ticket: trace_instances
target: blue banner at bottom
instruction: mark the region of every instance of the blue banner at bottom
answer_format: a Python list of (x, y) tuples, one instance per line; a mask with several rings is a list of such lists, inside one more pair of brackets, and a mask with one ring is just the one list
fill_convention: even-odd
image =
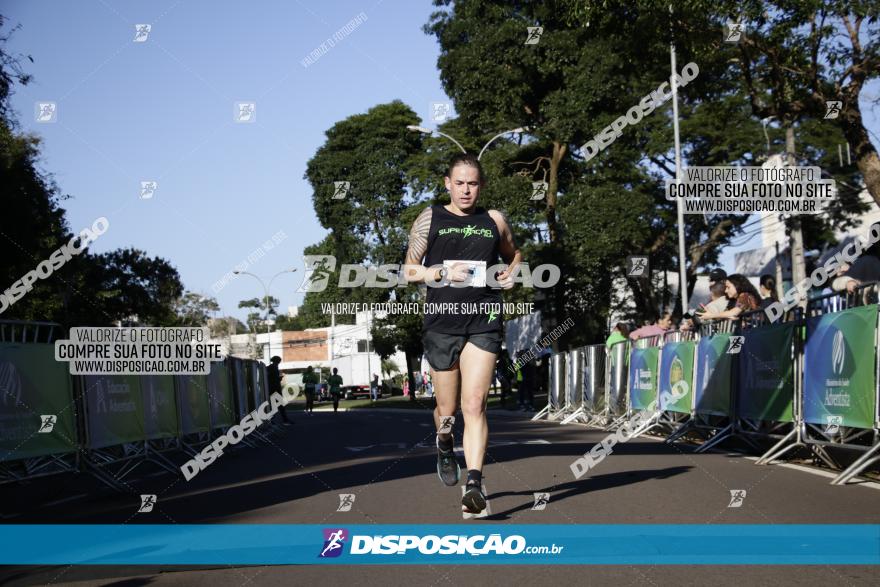
[(266, 525), (240, 524), (194, 525), (0, 525), (0, 564), (55, 565), (172, 565), (397, 564), (596, 564), (608, 565), (719, 564), (771, 565), (776, 564), (880, 564), (880, 525), (528, 525), (518, 524), (442, 525)]

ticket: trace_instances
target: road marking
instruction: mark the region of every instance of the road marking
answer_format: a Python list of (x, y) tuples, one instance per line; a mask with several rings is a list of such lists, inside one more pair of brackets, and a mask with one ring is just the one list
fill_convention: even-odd
[[(477, 514), (473, 514), (462, 510), (462, 515), (463, 519), (484, 518), (491, 514), (491, 509), (490, 502), (487, 496), (486, 503), (486, 508)], [(482, 485), (484, 494), (488, 496), (488, 492), (487, 488), (485, 484)], [(462, 498), (464, 495), (466, 490), (466, 486), (461, 486), (462, 494)]]
[(404, 442), (398, 442), (396, 443), (386, 443), (374, 444), (365, 446), (349, 447), (344, 447), (348, 450), (354, 452), (359, 452), (375, 447), (393, 447), (402, 450), (407, 448), (408, 444)]

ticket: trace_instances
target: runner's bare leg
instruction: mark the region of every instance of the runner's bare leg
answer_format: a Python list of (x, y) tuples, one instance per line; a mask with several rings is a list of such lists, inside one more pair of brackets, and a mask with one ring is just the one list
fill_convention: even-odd
[(464, 347), (460, 355), (461, 383), (461, 407), (465, 425), (463, 445), (467, 469), (482, 470), (488, 439), (488, 428), (486, 416), (486, 406), (488, 394), (495, 368), (497, 355), (483, 350), (469, 342)]
[(431, 369), (432, 376), (434, 387), (434, 394), (436, 401), (436, 406), (434, 412), (435, 429), (439, 429), (441, 425), (441, 417), (446, 416), (454, 416), (457, 410), (458, 402), (460, 375), (459, 366), (457, 362), (450, 370), (442, 371)]

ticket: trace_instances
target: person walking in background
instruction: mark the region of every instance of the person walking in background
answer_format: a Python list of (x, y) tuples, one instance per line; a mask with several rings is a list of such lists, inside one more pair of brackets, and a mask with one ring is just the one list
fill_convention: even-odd
[(302, 377), (302, 380), (306, 397), (306, 411), (311, 414), (313, 411), (316, 389), (318, 382), (318, 377), (311, 365), (309, 365)]
[(371, 395), (371, 401), (375, 402), (379, 397), (379, 378), (378, 374), (373, 374), (373, 378), (371, 382), (371, 389), (370, 387)]
[[(536, 368), (532, 361), (527, 361), (518, 368), (518, 397), (521, 411), (529, 412), (534, 411), (534, 395), (537, 378)], [(520, 351), (519, 357), (523, 357), (526, 351)]]
[(511, 362), (508, 352), (505, 349), (499, 356), (496, 366), (496, 377), (500, 383), (501, 391), (500, 404), (503, 410), (505, 407), (507, 396), (511, 394), (512, 389), (510, 368)]
[(273, 356), (270, 361), (270, 364), (267, 368), (267, 374), (269, 391), (270, 395), (277, 392), (282, 396), (282, 402), (279, 406), (278, 410), (281, 416), (283, 426), (288, 426), (291, 424), (286, 413), (285, 399), (282, 390), (282, 381), (279, 369), (279, 365), (281, 361), (280, 356)]
[(333, 402), (334, 412), (337, 412), (340, 399), (342, 392), (341, 386), (343, 385), (343, 378), (338, 375), (338, 368), (333, 367), (332, 373), (328, 379), (328, 383), (331, 397)]
[(403, 384), (403, 396), (408, 398), (409, 394), (409, 378), (405, 376)]

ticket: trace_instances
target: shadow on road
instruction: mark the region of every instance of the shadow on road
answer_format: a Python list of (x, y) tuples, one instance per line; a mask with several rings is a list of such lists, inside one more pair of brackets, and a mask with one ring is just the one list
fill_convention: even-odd
[(481, 519), (489, 521), (495, 521), (509, 519), (514, 513), (531, 509), (534, 504), (533, 493), (547, 492), (552, 494), (550, 505), (558, 503), (568, 498), (577, 496), (585, 493), (599, 491), (637, 483), (650, 480), (665, 479), (688, 472), (694, 467), (688, 466), (680, 466), (661, 469), (618, 472), (595, 476), (562, 484), (545, 487), (534, 491), (502, 492), (493, 493), (487, 497), (491, 500), (497, 499), (507, 496), (527, 496), (528, 500), (521, 505), (502, 512), (498, 512)]

